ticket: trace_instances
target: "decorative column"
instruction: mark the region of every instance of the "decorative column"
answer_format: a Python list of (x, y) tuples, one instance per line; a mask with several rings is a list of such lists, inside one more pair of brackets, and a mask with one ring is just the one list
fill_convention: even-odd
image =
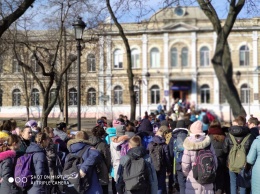
[(250, 91), (253, 91), (253, 104), (258, 105), (259, 103), (259, 88), (258, 84), (259, 82), (259, 78), (258, 76), (260, 72), (260, 69), (258, 69), (258, 47), (257, 49), (258, 41), (258, 35), (257, 31), (253, 31), (252, 35), (252, 39), (253, 49), (252, 47), (253, 53), (253, 71), (256, 71), (254, 72), (253, 73), (253, 90)]
[(191, 55), (191, 65), (194, 73), (192, 77), (192, 81), (191, 98), (191, 102), (194, 102), (197, 107), (197, 76), (198, 76), (196, 60), (197, 62), (197, 37), (196, 32), (192, 32), (191, 35), (191, 52), (192, 50)]
[(104, 95), (104, 78), (103, 80), (104, 74), (104, 57), (103, 59), (104, 53), (104, 38), (102, 35), (99, 40), (99, 62), (98, 79), (98, 88), (99, 92), (98, 93), (99, 105), (104, 105), (104, 102), (100, 99), (103, 99), (100, 97)]
[[(143, 58), (142, 63), (142, 75), (144, 75), (145, 75), (148, 70), (147, 65), (147, 57), (148, 53), (147, 49), (148, 39), (146, 34), (143, 34), (142, 39), (142, 60)], [(149, 83), (147, 81), (146, 77), (145, 76), (141, 76), (143, 77), (144, 80), (145, 78), (145, 83), (147, 83), (148, 83), (148, 84), (147, 85), (143, 84), (142, 95), (142, 105), (145, 107), (147, 107), (148, 103), (148, 91), (149, 87), (148, 85)]]
[(170, 100), (169, 93), (170, 95), (169, 88), (169, 48), (168, 50), (169, 46), (169, 35), (168, 33), (164, 33), (164, 38), (163, 36), (164, 44), (164, 70), (163, 85), (164, 83), (163, 88), (164, 91), (163, 98), (165, 98), (167, 102), (167, 106), (166, 109), (169, 110), (170, 104)]
[(107, 57), (107, 65), (105, 77), (106, 82), (106, 86), (105, 91), (107, 96), (109, 96), (109, 97), (108, 101), (106, 101), (108, 106), (111, 106), (112, 102), (112, 97), (111, 99), (112, 91), (112, 78), (111, 61), (112, 61), (111, 58), (112, 54), (111, 52), (112, 48), (111, 43), (111, 36), (107, 36), (107, 40), (106, 41), (107, 45), (106, 49)]

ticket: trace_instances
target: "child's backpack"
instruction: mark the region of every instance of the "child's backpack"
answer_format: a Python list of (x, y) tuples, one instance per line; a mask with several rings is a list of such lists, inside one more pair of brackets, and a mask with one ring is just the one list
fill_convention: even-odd
[(65, 163), (64, 168), (62, 172), (63, 180), (67, 182), (63, 186), (63, 192), (66, 194), (81, 193), (79, 194), (83, 193), (88, 190), (89, 186), (88, 176), (87, 175), (83, 178), (80, 177), (79, 170), (79, 165), (83, 163), (83, 159), (82, 158), (83, 154), (91, 148), (90, 146), (85, 146), (77, 155), (75, 154), (69, 153), (67, 157), (67, 161)]
[(174, 160), (175, 158), (176, 162), (180, 163), (182, 162), (182, 158), (184, 150), (183, 143), (187, 136), (188, 132), (183, 130), (182, 130), (178, 132), (177, 131), (177, 135), (176, 139), (174, 136), (173, 146)]
[(121, 145), (120, 156), (125, 156), (130, 148), (129, 146), (129, 142), (127, 141), (126, 141), (122, 144)]
[(125, 190), (128, 191), (142, 190), (147, 188), (150, 186), (149, 181), (149, 172), (148, 167), (145, 160), (142, 157), (137, 159), (129, 158), (123, 168), (124, 168), (123, 173), (123, 178), (125, 185)]
[(194, 180), (195, 179), (198, 183), (203, 184), (209, 184), (214, 183), (216, 176), (216, 167), (213, 153), (211, 151), (208, 146), (208, 148), (201, 150), (197, 151), (196, 156), (195, 163), (194, 163), (192, 168)]
[(210, 123), (211, 122), (214, 120), (215, 120), (215, 116), (211, 113), (208, 111), (207, 110), (206, 114)]
[(34, 153), (27, 153), (17, 159), (17, 164), (16, 162), (15, 170), (14, 174), (15, 180), (19, 180), (21, 181), (16, 181), (16, 185), (21, 188), (26, 188), (30, 187), (33, 183), (33, 176), (35, 173), (35, 171), (33, 163), (33, 157)]
[(142, 145), (146, 150), (147, 148), (149, 143), (152, 142), (153, 136), (143, 136), (142, 141)]
[(156, 171), (160, 171), (162, 167), (164, 159), (163, 150), (163, 145), (165, 144), (158, 144), (154, 142), (151, 142), (152, 146), (150, 147), (149, 148), (149, 153), (153, 163), (153, 165)]
[(229, 170), (232, 172), (239, 173), (244, 166), (246, 162), (246, 152), (244, 146), (245, 142), (247, 141), (250, 136), (250, 134), (247, 135), (240, 144), (237, 143), (233, 135), (229, 134), (230, 137), (233, 143), (233, 146), (230, 151), (228, 157), (228, 162)]

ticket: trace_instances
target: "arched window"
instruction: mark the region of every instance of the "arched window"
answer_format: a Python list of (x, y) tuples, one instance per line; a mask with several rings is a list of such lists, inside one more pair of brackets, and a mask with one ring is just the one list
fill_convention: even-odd
[(116, 49), (114, 52), (114, 67), (115, 69), (119, 69), (123, 68), (123, 54), (121, 50), (120, 49)]
[(136, 96), (136, 104), (139, 104), (139, 98), (140, 90), (138, 86), (134, 86), (134, 92)]
[(39, 72), (40, 71), (40, 67), (37, 63), (35, 57), (32, 56), (30, 60), (32, 70), (35, 72)]
[(157, 48), (152, 48), (150, 52), (150, 64), (151, 68), (156, 68), (160, 67), (160, 56), (159, 49)]
[(178, 53), (177, 48), (173, 47), (172, 49), (171, 47), (171, 67), (176, 67), (178, 64)]
[(150, 90), (151, 92), (151, 104), (156, 104), (160, 102), (160, 91), (159, 86), (155, 85), (153, 86), (152, 86)]
[[(57, 92), (56, 88), (54, 88), (50, 90), (50, 98), (49, 103), (51, 103), (55, 98)], [(55, 103), (55, 105), (58, 105), (58, 97)]]
[(131, 52), (131, 58), (132, 68), (140, 68), (140, 54), (138, 50), (136, 49), (132, 49)]
[(210, 89), (208, 85), (205, 84), (201, 86), (200, 91), (201, 103), (210, 103)]
[(250, 95), (250, 89), (248, 85), (247, 84), (243, 84), (240, 89), (241, 104), (242, 103), (249, 103)]
[(77, 105), (77, 90), (75, 88), (71, 88), (70, 90), (69, 88), (69, 105)]
[(118, 104), (123, 104), (123, 98), (122, 100), (123, 92), (122, 87), (120, 86), (116, 86), (114, 89), (114, 104), (120, 105)]
[(40, 97), (39, 90), (35, 88), (32, 90), (31, 97), (31, 106), (39, 106), (39, 95)]
[(188, 49), (189, 48), (185, 47), (183, 49), (182, 47), (181, 56), (181, 64), (183, 67), (187, 67), (188, 65)]
[(208, 47), (205, 46), (201, 48), (200, 51), (200, 66), (204, 67), (209, 66), (209, 51)]
[(93, 54), (88, 54), (87, 59), (87, 66), (88, 72), (95, 72), (96, 70), (95, 55)]
[(12, 101), (12, 105), (15, 106), (20, 106), (21, 104), (21, 93), (19, 89), (14, 89), (12, 93), (12, 99), (13, 97)]
[(241, 45), (239, 52), (240, 66), (248, 66), (249, 64), (249, 50), (248, 46), (244, 46), (246, 45), (242, 46)]
[(96, 90), (94, 88), (90, 88), (89, 90), (88, 88), (87, 97), (87, 105), (96, 105)]
[(2, 106), (3, 98), (3, 91), (4, 90), (0, 89), (0, 106)]
[(14, 57), (13, 56), (12, 67), (12, 71), (13, 73), (17, 73), (21, 72), (21, 68), (19, 64), (18, 65), (18, 60)]

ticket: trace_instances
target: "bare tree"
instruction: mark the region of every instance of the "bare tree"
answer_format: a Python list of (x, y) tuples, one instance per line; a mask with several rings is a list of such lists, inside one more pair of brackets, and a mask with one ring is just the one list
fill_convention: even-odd
[[(130, 108), (131, 106), (130, 115), (130, 120), (134, 120), (135, 119), (136, 107), (136, 95), (134, 91), (134, 86), (133, 82), (134, 76), (132, 71), (131, 58), (131, 52), (129, 43), (127, 38), (122, 27), (118, 21), (111, 7), (110, 0), (106, 0), (107, 7), (110, 14), (113, 20), (119, 31), (119, 34), (123, 40), (125, 46), (127, 57), (127, 68), (128, 82), (128, 86), (130, 94)], [(140, 101), (139, 103), (141, 103)]]
[(35, 0), (33, 0), (15, 1), (11, 0), (10, 2), (8, 1), (1, 1), (1, 9), (0, 32), (0, 38), (6, 30), (10, 27), (13, 22), (14, 22), (23, 15), (28, 8), (33, 4)]
[(217, 35), (217, 39), (215, 53), (212, 60), (213, 66), (216, 74), (223, 90), (226, 98), (232, 110), (234, 116), (242, 115), (246, 116), (246, 113), (242, 105), (236, 88), (234, 85), (232, 77), (233, 77), (233, 68), (229, 46), (228, 41), (228, 37), (231, 31), (236, 20), (238, 15), (245, 4), (245, 0), (237, 0), (239, 1), (233, 0), (229, 1), (229, 10), (228, 15), (223, 26), (222, 27), (221, 22), (215, 9), (211, 3), (211, 1), (205, 0), (198, 0), (198, 2), (203, 11), (207, 16), (211, 22), (215, 31)]

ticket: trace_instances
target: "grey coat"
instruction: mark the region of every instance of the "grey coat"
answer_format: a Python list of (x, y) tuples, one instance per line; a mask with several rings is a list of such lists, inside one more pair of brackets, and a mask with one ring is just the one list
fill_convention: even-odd
[(2, 177), (2, 180), (0, 188), (0, 193), (7, 194), (19, 194), (21, 193), (21, 189), (16, 186), (15, 183), (10, 183), (7, 178), (14, 177), (14, 171), (15, 163), (16, 157), (15, 159), (16, 154), (15, 151), (9, 150), (8, 151), (2, 152), (0, 154), (0, 180)]

